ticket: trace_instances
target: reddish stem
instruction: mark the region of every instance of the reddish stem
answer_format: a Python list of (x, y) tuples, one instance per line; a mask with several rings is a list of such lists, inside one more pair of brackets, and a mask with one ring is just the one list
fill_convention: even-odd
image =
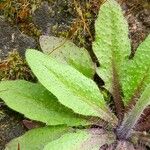
[(150, 115), (147, 117), (146, 118), (144, 122), (142, 122), (138, 123), (135, 128), (136, 131), (141, 131), (141, 132), (145, 131), (149, 131), (150, 129)]

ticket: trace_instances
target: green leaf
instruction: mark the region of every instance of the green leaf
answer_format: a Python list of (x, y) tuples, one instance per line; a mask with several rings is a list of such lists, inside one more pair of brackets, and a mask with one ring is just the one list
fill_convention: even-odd
[(77, 115), (79, 114), (74, 114), (74, 112), (60, 104), (54, 95), (53, 95), (41, 85), (39, 84), (32, 83), (25, 81), (18, 80), (14, 81), (4, 81), (0, 82), (0, 98), (2, 98), (9, 107), (23, 114), (28, 118), (46, 123), (47, 125), (51, 125), (66, 124), (69, 126), (84, 125), (86, 125), (93, 124), (84, 117)]
[(93, 49), (100, 63), (100, 67), (97, 71), (99, 75), (103, 80), (105, 82), (105, 86), (109, 91), (113, 93), (114, 84), (114, 80), (118, 80), (118, 83), (121, 76), (121, 69), (125, 60), (126, 57), (129, 56), (130, 52), (130, 41), (128, 37), (128, 27), (127, 22), (124, 18), (123, 15), (121, 8), (118, 3), (114, 0), (107, 0), (101, 7), (100, 12), (96, 21), (95, 25), (96, 35), (95, 40), (93, 43)]
[(86, 77), (78, 71), (72, 67), (68, 65), (64, 64), (62, 64), (58, 62), (52, 58), (38, 51), (34, 50), (27, 50), (26, 55), (26, 57), (27, 61), (35, 75), (36, 75), (38, 79), (41, 83), (46, 88), (58, 98), (59, 102), (66, 106), (70, 108), (75, 112), (83, 115), (90, 116), (94, 116), (99, 117), (105, 120), (113, 123), (115, 122), (116, 124), (116, 119), (114, 115), (109, 110), (106, 105), (103, 97), (95, 83), (90, 79)]
[(124, 100), (127, 105), (132, 99), (134, 95), (135, 99), (137, 99), (144, 90), (146, 86), (150, 83), (150, 60), (149, 62), (150, 56), (150, 34), (143, 43), (141, 43), (137, 50), (133, 59), (128, 61), (128, 63), (125, 63), (125, 66), (122, 75), (122, 86), (124, 94)]
[(132, 132), (132, 130), (135, 126), (140, 118), (140, 117), (142, 114), (145, 108), (149, 105), (150, 105), (150, 83), (145, 89), (141, 96), (137, 102), (135, 106), (124, 120), (120, 129), (119, 128), (120, 135), (123, 135), (122, 139), (123, 138), (125, 138), (126, 139), (130, 137)]
[(45, 146), (44, 150), (99, 150), (101, 146), (103, 146), (105, 144), (110, 144), (115, 141), (115, 136), (107, 133), (104, 133), (104, 131), (95, 129), (92, 129), (88, 130), (80, 130), (75, 133), (69, 133), (64, 135), (58, 139), (51, 142)]
[(33, 129), (27, 132), (22, 136), (13, 140), (7, 144), (5, 150), (16, 150), (20, 148), (20, 150), (40, 150), (44, 149), (44, 146), (49, 143), (49, 142), (57, 139), (63, 135), (65, 133), (69, 131), (69, 129), (65, 127), (60, 126), (54, 127), (45, 127), (41, 128)]
[(50, 54), (53, 58), (57, 59), (60, 63), (66, 63), (70, 65), (82, 73), (86, 76), (90, 78), (92, 78), (94, 75), (95, 71), (94, 67), (94, 63), (93, 63), (91, 58), (87, 50), (86, 49), (77, 47), (75, 44), (70, 41), (63, 38), (60, 38), (52, 36), (48, 36), (42, 35), (40, 38), (40, 43), (41, 49), (42, 49), (44, 53)]
[(95, 40), (93, 43), (93, 49), (100, 63), (100, 66), (97, 70), (98, 75), (101, 77), (105, 84), (105, 88), (111, 93), (112, 93), (117, 115), (117, 116), (121, 122), (124, 116), (124, 104), (122, 98), (121, 80), (122, 72), (122, 67), (124, 67), (124, 62), (126, 62), (127, 55), (128, 57), (130, 53), (130, 41), (128, 37), (128, 28), (127, 21), (124, 19), (121, 8), (118, 3), (114, 0), (107, 0), (102, 6), (99, 14), (95, 24), (96, 35)]

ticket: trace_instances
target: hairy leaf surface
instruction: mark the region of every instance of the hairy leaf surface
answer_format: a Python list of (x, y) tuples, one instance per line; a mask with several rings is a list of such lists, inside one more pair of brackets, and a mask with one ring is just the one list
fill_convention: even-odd
[(75, 133), (69, 133), (64, 135), (60, 138), (51, 142), (45, 146), (44, 150), (99, 150), (101, 146), (105, 144), (109, 144), (113, 142), (114, 139), (112, 135), (104, 132), (103, 130), (91, 129), (89, 130), (84, 130), (80, 131), (80, 130)]
[(124, 120), (120, 129), (121, 136), (122, 135), (126, 137), (124, 138), (129, 138), (131, 134), (132, 129), (134, 128), (143, 112), (145, 108), (149, 105), (150, 105), (150, 83), (145, 89), (141, 96), (137, 102), (135, 106)]
[(91, 124), (85, 118), (80, 116), (76, 114), (71, 110), (65, 107), (61, 104), (58, 102), (57, 98), (53, 95), (41, 85), (39, 84), (31, 83), (26, 81), (20, 80), (17, 81), (4, 81), (0, 82), (0, 98), (2, 98), (9, 107), (23, 114), (28, 118), (46, 123), (47, 125), (51, 125), (66, 124), (70, 126), (82, 125), (86, 125)]
[(116, 118), (114, 116), (109, 110), (106, 105), (103, 97), (95, 83), (90, 79), (86, 77), (78, 71), (72, 67), (68, 65), (65, 64), (65, 65), (58, 62), (52, 58), (38, 51), (34, 50), (27, 50), (26, 57), (27, 61), (29, 64), (32, 70), (35, 74), (39, 80), (49, 91), (55, 95), (62, 104), (70, 108), (75, 112), (83, 115), (90, 116), (96, 116), (100, 117), (105, 120), (108, 121), (116, 122)]
[(63, 135), (65, 133), (69, 131), (69, 129), (65, 127), (57, 126), (59, 127), (54, 126), (56, 127), (46, 127), (34, 129), (27, 132), (22, 136), (13, 140), (7, 144), (5, 150), (18, 150), (16, 149), (25, 150), (40, 150), (44, 149), (44, 146), (49, 143), (49, 142), (57, 139)]
[(82, 73), (86, 76), (90, 78), (92, 78), (95, 72), (94, 65), (90, 56), (87, 50), (86, 49), (77, 47), (75, 44), (70, 41), (63, 38), (60, 38), (52, 36), (46, 36), (44, 35), (40, 37), (40, 43), (41, 49), (42, 49), (44, 53), (50, 54), (53, 58), (55, 58), (62, 63), (66, 63), (72, 66)]
[(105, 87), (111, 92), (113, 92), (114, 84), (115, 79), (118, 83), (119, 82), (121, 74), (121, 69), (125, 60), (126, 57), (129, 56), (130, 52), (130, 42), (128, 36), (128, 26), (126, 21), (124, 18), (120, 7), (115, 0), (107, 0), (102, 6), (99, 14), (95, 24), (96, 35), (95, 40), (93, 43), (93, 49), (100, 63), (100, 68), (98, 69), (98, 73), (105, 83)]
[(122, 86), (124, 94), (124, 100), (126, 104), (130, 102), (131, 99), (132, 101), (133, 96), (137, 99), (143, 91), (148, 84), (150, 84), (150, 60), (149, 62), (150, 56), (150, 34), (143, 43), (141, 43), (137, 50), (133, 59), (128, 61), (128, 63), (126, 62), (124, 66), (125, 66), (123, 71), (122, 78)]
[(121, 8), (118, 3), (114, 0), (107, 0), (102, 6), (99, 14), (95, 24), (96, 35), (95, 40), (93, 43), (93, 49), (100, 63), (100, 67), (97, 70), (98, 75), (101, 77), (105, 84), (105, 88), (110, 92), (112, 93), (116, 110), (117, 117), (118, 117), (120, 121), (123, 119), (124, 113), (124, 104), (122, 100), (122, 96), (121, 81), (122, 72), (121, 71), (124, 66), (124, 63), (128, 57), (130, 53), (130, 41), (128, 37), (128, 26), (126, 21), (123, 16), (121, 9)]

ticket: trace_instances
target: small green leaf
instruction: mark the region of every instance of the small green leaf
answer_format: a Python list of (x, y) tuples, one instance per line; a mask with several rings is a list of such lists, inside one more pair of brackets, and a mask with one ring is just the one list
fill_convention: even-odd
[(124, 104), (122, 98), (121, 79), (122, 73), (121, 71), (124, 66), (124, 62), (126, 62), (126, 58), (129, 56), (130, 52), (130, 41), (128, 37), (128, 28), (127, 21), (124, 19), (123, 14), (121, 8), (118, 3), (114, 0), (107, 0), (102, 6), (99, 14), (95, 24), (96, 35), (95, 40), (93, 43), (93, 49), (100, 63), (100, 67), (97, 70), (98, 75), (101, 77), (105, 84), (106, 85), (104, 85), (107, 90), (112, 93), (117, 115), (117, 116), (121, 122), (124, 116)]
[(103, 97), (95, 83), (90, 79), (86, 77), (78, 71), (72, 67), (68, 65), (59, 63), (57, 61), (50, 57), (38, 51), (34, 50), (27, 50), (26, 55), (26, 57), (27, 61), (35, 75), (36, 75), (38, 79), (41, 83), (46, 88), (58, 98), (59, 102), (66, 106), (70, 108), (75, 112), (83, 115), (90, 116), (94, 116), (99, 117), (114, 124), (116, 123), (116, 119), (115, 117), (107, 107), (106, 105)]
[(14, 81), (4, 81), (0, 82), (0, 98), (2, 98), (9, 107), (23, 114), (28, 118), (46, 123), (47, 125), (51, 125), (66, 124), (70, 126), (83, 125), (88, 125), (92, 123), (88, 122), (86, 118), (78, 115), (76, 114), (71, 110), (67, 108), (60, 104), (54, 95), (53, 95), (41, 85), (39, 84), (32, 83), (25, 81), (18, 80)]
[(135, 126), (140, 118), (140, 117), (142, 114), (145, 108), (149, 105), (150, 105), (150, 83), (145, 89), (141, 96), (137, 102), (135, 106), (124, 120), (120, 129), (119, 130), (120, 135), (124, 136), (121, 138), (125, 138), (126, 139), (130, 137), (132, 132), (132, 130)]
[(133, 96), (137, 99), (138, 95), (139, 97), (142, 92), (143, 92), (145, 88), (150, 82), (150, 60), (149, 62), (150, 56), (150, 34), (143, 43), (141, 43), (137, 50), (133, 59), (126, 62), (124, 66), (125, 66), (123, 71), (122, 72), (122, 86), (124, 94), (124, 100), (126, 104), (130, 102), (131, 101)]
[(63, 135), (64, 133), (69, 132), (69, 129), (65, 127), (60, 126), (54, 127), (45, 127), (41, 128), (33, 129), (27, 132), (22, 136), (13, 140), (7, 144), (5, 150), (18, 150), (16, 149), (25, 150), (40, 150), (44, 149), (44, 146), (49, 143), (49, 142), (57, 139)]
[(118, 82), (120, 79), (121, 73), (121, 69), (125, 60), (126, 57), (129, 56), (130, 52), (130, 41), (128, 37), (128, 28), (127, 21), (124, 19), (123, 14), (121, 8), (118, 3), (114, 0), (107, 0), (101, 7), (98, 17), (95, 24), (96, 35), (95, 40), (93, 43), (93, 49), (100, 63), (100, 68), (98, 68), (98, 73), (105, 83), (105, 87), (111, 92), (113, 91), (114, 84), (114, 78), (118, 78)]
[(86, 49), (77, 47), (75, 44), (70, 41), (63, 38), (60, 38), (52, 36), (46, 36), (44, 35), (40, 37), (40, 43), (41, 49), (42, 49), (44, 53), (50, 54), (53, 58), (55, 58), (61, 63), (66, 63), (72, 66), (76, 69), (82, 73), (86, 76), (90, 78), (92, 78), (94, 75), (95, 71), (94, 67), (94, 63), (93, 63), (91, 58), (87, 50)]
[(88, 130), (80, 130), (75, 133), (69, 133), (64, 135), (58, 139), (51, 142), (45, 146), (44, 150), (99, 150), (101, 146), (103, 146), (105, 144), (110, 144), (115, 141), (115, 136), (107, 133), (104, 133), (104, 131), (95, 129), (92, 129)]

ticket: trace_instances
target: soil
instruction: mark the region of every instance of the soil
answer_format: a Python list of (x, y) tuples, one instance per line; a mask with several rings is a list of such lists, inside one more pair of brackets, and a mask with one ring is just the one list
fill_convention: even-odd
[[(0, 109), (0, 150), (4, 149), (5, 144), (9, 142), (12, 139), (19, 136), (24, 133), (25, 133), (26, 130), (22, 122), (23, 117), (22, 117), (16, 113), (11, 110), (9, 110), (6, 106), (1, 106)], [(2, 103), (0, 104), (2, 105)]]
[[(39, 48), (38, 41), (39, 35), (44, 34), (59, 36), (62, 36), (71, 39), (79, 46), (83, 46), (87, 48), (95, 61), (96, 61), (92, 52), (91, 47), (92, 37), (94, 40), (94, 21), (97, 15), (101, 1), (97, 0), (89, 1), (89, 2), (82, 0), (78, 1), (77, 5), (81, 8), (85, 18), (89, 31), (84, 29), (85, 25), (72, 0), (49, 0), (45, 1), (39, 0), (35, 3), (31, 0), (27, 0), (28, 4), (28, 8), (22, 10), (23, 5), (19, 3), (26, 3), (24, 1), (15, 0), (13, 4), (8, 0), (3, 1), (0, 1), (0, 12), (1, 16), (0, 23), (0, 59), (4, 59), (7, 54), (14, 49), (18, 50), (21, 56), (25, 56), (24, 55), (26, 48)], [(131, 56), (133, 56), (137, 47), (146, 37), (150, 32), (150, 0), (118, 0), (122, 7), (125, 16), (128, 21), (129, 25), (129, 36), (132, 42), (132, 49)], [(20, 114), (16, 113), (8, 108), (1, 100), (0, 102), (0, 150), (4, 149), (6, 143), (7, 143), (12, 139), (21, 135), (27, 131), (27, 129), (24, 125), (22, 121), (24, 118)], [(24, 13), (23, 10), (27, 10)]]

